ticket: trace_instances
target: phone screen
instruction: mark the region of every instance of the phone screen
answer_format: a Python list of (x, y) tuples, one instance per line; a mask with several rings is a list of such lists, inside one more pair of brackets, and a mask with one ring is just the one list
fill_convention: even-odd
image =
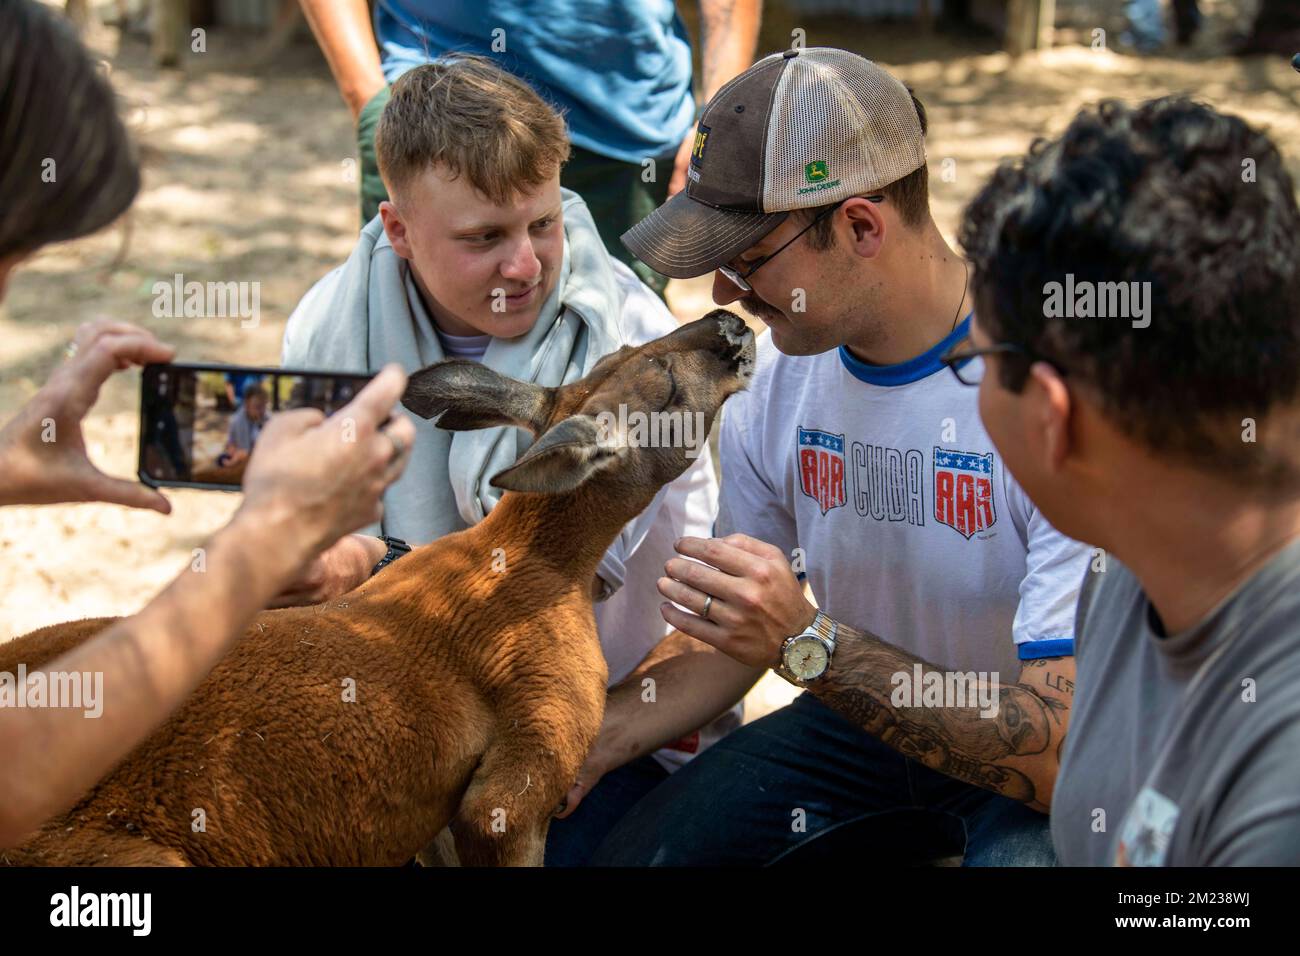
[(241, 486), (243, 473), (259, 436), (274, 415), (293, 408), (314, 407), (329, 415), (348, 403), (372, 379), (370, 375), (211, 365), (164, 364), (146, 366), (142, 376), (141, 423), (138, 475), (143, 482), (153, 485), (234, 490)]

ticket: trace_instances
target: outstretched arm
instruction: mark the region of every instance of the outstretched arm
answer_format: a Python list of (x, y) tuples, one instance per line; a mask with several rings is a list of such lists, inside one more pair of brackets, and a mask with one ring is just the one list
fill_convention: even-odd
[(601, 731), (568, 796), (561, 817), (569, 815), (605, 774), (651, 753), (710, 723), (740, 701), (761, 675), (763, 668), (749, 667), (677, 631), (672, 631), (623, 682), (609, 690)]
[[(394, 365), (383, 371), (349, 406), (328, 421), (314, 408), (278, 414), (263, 433), (244, 477), (245, 500), (233, 521), (206, 543), (202, 566), (191, 566), (138, 614), (123, 620), (39, 669), (52, 672), (95, 675), (94, 684), (104, 695), (92, 705), (101, 712), (90, 720), (83, 710), (60, 708), (0, 708), (0, 848), (17, 843), (50, 816), (71, 804), (166, 720), (248, 626), (253, 617), (306, 560), (341, 535), (377, 520), (383, 490), (402, 473), (405, 462), (416, 432), (408, 419), (398, 415), (382, 432), (380, 427), (401, 396), (407, 377)], [(356, 433), (346, 435), (343, 423), (352, 420)]]

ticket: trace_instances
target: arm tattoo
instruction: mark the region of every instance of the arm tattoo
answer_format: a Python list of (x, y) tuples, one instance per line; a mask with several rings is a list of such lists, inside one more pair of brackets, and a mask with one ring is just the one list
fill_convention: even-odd
[[(1019, 683), (997, 687), (997, 714), (982, 718), (980, 706), (967, 698), (968, 706), (953, 706), (954, 701), (944, 701), (948, 706), (896, 706), (892, 701), (896, 685), (891, 676), (899, 672), (912, 676), (914, 665), (921, 663), (923, 672), (944, 672), (869, 633), (840, 624), (833, 667), (808, 688), (829, 706), (903, 754), (935, 770), (1026, 803), (1046, 813), (1052, 780), (1038, 778), (1056, 770), (1048, 761), (1059, 753), (1068, 720), (1069, 700), (1039, 693), (1037, 688)], [(1045, 670), (1045, 681), (1053, 690), (1072, 695), (1074, 682)], [(1047, 667), (1051, 662), (1045, 659), (1024, 662), (1027, 669)]]
[(1074, 691), (1074, 683), (1062, 675), (1054, 674), (1050, 671), (1045, 674), (1045, 681), (1047, 685), (1058, 691), (1072, 695)]

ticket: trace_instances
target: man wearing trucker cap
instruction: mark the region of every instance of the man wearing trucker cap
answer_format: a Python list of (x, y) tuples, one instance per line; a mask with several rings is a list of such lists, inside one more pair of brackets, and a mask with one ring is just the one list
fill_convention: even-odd
[[(865, 59), (838, 49), (807, 49), (768, 56), (722, 89), (701, 114), (686, 189), (622, 237), (630, 250), (661, 273), (682, 278), (715, 272), (713, 294), (719, 304), (737, 303), (768, 326), (751, 389), (730, 400), (721, 430), (722, 492), (714, 539), (682, 538), (659, 583), (667, 622), (701, 642), (643, 672), (657, 683), (655, 730), (615, 695), (586, 776), (592, 777), (695, 726), (701, 713), (720, 713), (768, 667), (806, 691), (791, 704), (735, 732), (643, 798), (608, 836), (593, 862), (609, 864), (758, 864), (819, 860), (838, 854), (910, 863), (963, 853), (966, 864), (1052, 864), (1047, 810), (1073, 692), (1073, 616), (1089, 552), (1051, 527), (1012, 479), (980, 422), (976, 395), (940, 359), (967, 335), (971, 308), (965, 263), (944, 241), (928, 211), (924, 110), (897, 79)], [(798, 579), (805, 576), (819, 605), (808, 604)], [(957, 370), (976, 381), (974, 363)]]

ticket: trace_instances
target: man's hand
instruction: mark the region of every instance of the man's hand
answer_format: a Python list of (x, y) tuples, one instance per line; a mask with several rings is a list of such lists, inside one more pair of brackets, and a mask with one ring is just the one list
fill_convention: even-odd
[(369, 578), (371, 571), (387, 552), (387, 547), (383, 540), (367, 535), (351, 534), (345, 536), (310, 562), (300, 575), (267, 606), (271, 608), (314, 605), (326, 602), (353, 590)]
[[(670, 559), (665, 566), (666, 576), (657, 581), (661, 595), (695, 613), (687, 613), (668, 603), (661, 605), (662, 617), (675, 628), (718, 649), (738, 662), (753, 667), (772, 667), (779, 664), (780, 647), (786, 638), (807, 628), (816, 616), (816, 608), (805, 599), (802, 587), (779, 548), (742, 534), (734, 534), (723, 539), (681, 538), (675, 548), (683, 557)], [(708, 596), (713, 596), (707, 619), (701, 616)]]
[(675, 157), (673, 170), (668, 189), (668, 196), (671, 197), (685, 188), (687, 180), (687, 173), (696, 135), (696, 130), (693, 125), (687, 135), (680, 145)]
[(47, 382), (0, 433), (0, 504), (102, 501), (170, 513), (170, 503), (158, 492), (136, 481), (112, 478), (97, 469), (88, 459), (81, 427), (83, 419), (97, 399), (101, 387), (112, 373), (135, 365), (171, 361), (175, 350), (157, 340), (149, 331), (125, 323), (103, 320), (81, 325), (70, 348), (70, 358), (56, 369)]
[(564, 798), (554, 815), (556, 819), (563, 819), (574, 813), (579, 805), (603, 777), (608, 772), (618, 766), (606, 756), (610, 738), (610, 732), (607, 721), (578, 773), (577, 779)]
[(304, 563), (344, 535), (381, 520), (383, 491), (402, 474), (415, 438), (414, 423), (394, 410), (405, 388), (406, 376), (399, 366), (389, 364), (351, 402), (327, 419), (317, 409), (303, 408), (277, 413), (261, 432), (243, 478), (244, 502), (239, 514), (260, 515), (273, 524), (282, 522), (296, 532), (295, 544), (301, 548)]
[[(622, 682), (608, 691), (601, 729), (583, 766), (556, 817), (568, 817), (604, 776), (705, 726), (739, 702), (761, 676), (762, 670), (741, 665), (726, 655), (680, 631), (671, 631)], [(654, 695), (646, 695), (647, 687), (655, 687)]]

